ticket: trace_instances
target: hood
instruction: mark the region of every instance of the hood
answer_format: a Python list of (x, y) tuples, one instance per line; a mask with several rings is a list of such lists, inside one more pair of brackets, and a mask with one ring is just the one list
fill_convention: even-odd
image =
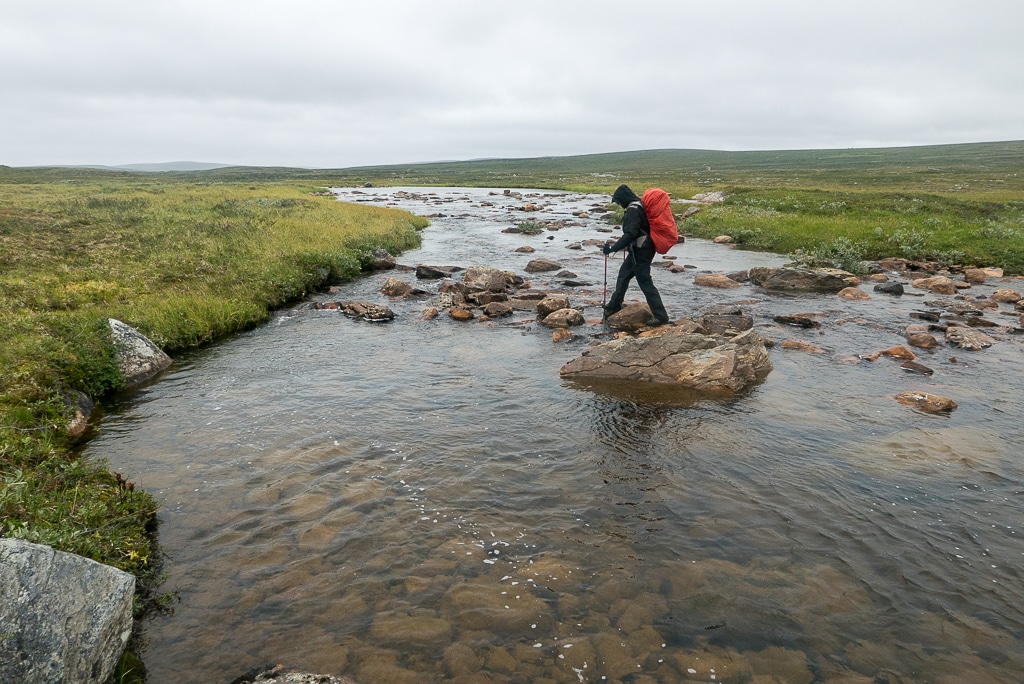
[(624, 208), (633, 202), (640, 201), (640, 198), (626, 185), (622, 183), (614, 192), (612, 196), (612, 201)]

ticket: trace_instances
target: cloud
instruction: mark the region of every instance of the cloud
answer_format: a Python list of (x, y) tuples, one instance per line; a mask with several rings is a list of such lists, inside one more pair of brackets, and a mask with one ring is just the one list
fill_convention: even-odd
[(1023, 138), (1019, 114), (1024, 103), (1024, 53), (1016, 31), (1024, 22), (1024, 4), (1015, 0), (822, 3), (727, 0), (716, 3), (665, 1), (563, 3), (376, 0), (372, 3), (190, 1), (147, 3), (113, 0), (85, 3), (39, 0), (8, 4), (0, 34), (0, 163), (19, 165), (59, 163), (121, 163), (190, 159), (250, 164), (333, 166), (481, 157), (554, 155), (647, 148), (765, 149), (897, 145)]

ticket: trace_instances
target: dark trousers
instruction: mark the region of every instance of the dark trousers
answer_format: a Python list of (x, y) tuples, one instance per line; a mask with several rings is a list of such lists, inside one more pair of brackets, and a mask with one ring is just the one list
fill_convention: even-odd
[(663, 323), (668, 322), (669, 317), (658, 290), (654, 284), (651, 274), (651, 266), (655, 253), (653, 246), (646, 245), (640, 248), (633, 247), (625, 255), (618, 273), (615, 289), (605, 308), (608, 313), (613, 313), (621, 309), (626, 292), (631, 280), (635, 278), (646, 299), (648, 305), (654, 317)]

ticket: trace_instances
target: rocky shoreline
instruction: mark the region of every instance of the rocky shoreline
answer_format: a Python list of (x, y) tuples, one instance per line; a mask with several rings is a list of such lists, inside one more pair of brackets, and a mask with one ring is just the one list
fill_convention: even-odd
[[(714, 394), (741, 392), (763, 380), (772, 369), (765, 349), (777, 346), (783, 351), (822, 354), (827, 352), (793, 331), (815, 331), (832, 322), (820, 314), (773, 314), (757, 320), (745, 309), (756, 302), (723, 302), (696, 315), (677, 319), (664, 327), (652, 328), (645, 324), (652, 317), (645, 304), (635, 303), (605, 320), (591, 285), (553, 259), (534, 258), (525, 266), (525, 275), (486, 266), (399, 265), (392, 255), (377, 253), (374, 269), (391, 272), (380, 289), (382, 301), (316, 301), (307, 306), (319, 310), (336, 310), (356, 320), (386, 323), (397, 316), (391, 307), (412, 302), (422, 306), (416, 315), (423, 320), (442, 318), (461, 323), (488, 323), (523, 329), (550, 329), (553, 343), (575, 340), (590, 345), (581, 356), (564, 367), (561, 374), (567, 379), (650, 383)], [(730, 291), (750, 284), (771, 303), (771, 296), (820, 302), (823, 296), (840, 301), (863, 302), (879, 296), (900, 304), (907, 320), (895, 332), (904, 338), (904, 344), (837, 354), (839, 360), (849, 363), (870, 363), (884, 357), (899, 359), (902, 369), (911, 374), (929, 376), (935, 371), (918, 358), (940, 348), (975, 353), (1024, 333), (1024, 301), (1021, 296), (1022, 278), (1005, 276), (1000, 269), (948, 268), (936, 263), (892, 258), (870, 263), (870, 274), (861, 277), (838, 269), (789, 266), (778, 268), (757, 267), (732, 273), (694, 273), (693, 286)], [(898, 402), (928, 412), (949, 412), (957, 406), (954, 399), (921, 392), (893, 393)], [(657, 263), (661, 268), (684, 274), (694, 269), (667, 259)], [(737, 344), (746, 351), (737, 356)]]

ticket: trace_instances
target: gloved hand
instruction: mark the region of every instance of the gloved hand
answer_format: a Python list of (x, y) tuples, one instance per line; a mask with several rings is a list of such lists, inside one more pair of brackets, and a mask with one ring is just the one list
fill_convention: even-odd
[(608, 255), (612, 253), (611, 247), (609, 243), (605, 243), (602, 247), (602, 251), (604, 255)]

